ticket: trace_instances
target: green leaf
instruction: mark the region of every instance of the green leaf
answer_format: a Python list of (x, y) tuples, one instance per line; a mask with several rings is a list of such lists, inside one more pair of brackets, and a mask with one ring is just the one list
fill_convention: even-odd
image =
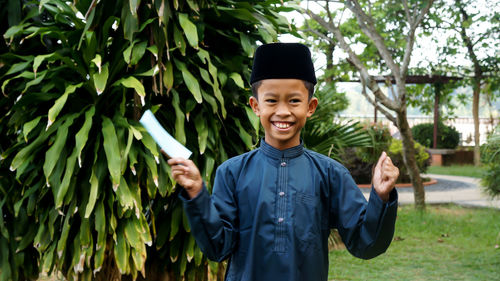
[(29, 134), (38, 124), (42, 116), (38, 116), (38, 117), (24, 124), (23, 129), (23, 135), (26, 142), (26, 143), (28, 142), (28, 138), (27, 138)]
[(134, 207), (134, 201), (135, 201), (132, 194), (126, 181), (122, 176), (120, 179), (120, 183), (118, 187), (115, 191), (118, 197), (118, 201), (119, 201), (121, 206), (126, 210), (132, 210)]
[(123, 78), (114, 83), (115, 86), (119, 84), (120, 84), (128, 88), (132, 88), (138, 93), (141, 98), (141, 102), (144, 107), (145, 102), (144, 98), (146, 94), (145, 91), (144, 87), (141, 82), (134, 77), (130, 76), (126, 78)]
[(198, 114), (194, 119), (196, 129), (198, 133), (198, 139), (200, 154), (204, 153), (206, 148), (208, 135), (208, 129), (206, 121), (202, 114)]
[(99, 95), (103, 93), (101, 92), (104, 92), (107, 82), (109, 76), (109, 72), (108, 68), (109, 64), (107, 63), (100, 68), (98, 73), (94, 73), (93, 75), (94, 85), (98, 96)]
[(250, 122), (256, 133), (256, 136), (258, 136), (260, 127), (260, 121), (259, 117), (255, 114), (251, 108), (247, 106), (245, 106), (245, 110), (248, 118), (250, 121)]
[(106, 231), (106, 215), (103, 201), (102, 199), (97, 202), (97, 207), (96, 205), (94, 214), (95, 220), (95, 229), (97, 232), (97, 241), (96, 250), (101, 250), (99, 249), (103, 248), (105, 249), (106, 237), (107, 232)]
[(157, 61), (158, 59), (158, 47), (156, 45), (152, 45), (148, 47), (147, 50), (151, 52), (154, 56)]
[(20, 25), (11, 26), (4, 34), (3, 37), (6, 39), (12, 38), (22, 32), (24, 28), (28, 26), (31, 23), (24, 23)]
[(129, 5), (123, 5), (121, 17), (122, 23), (123, 21), (123, 26), (124, 38), (127, 40), (132, 41), (134, 37), (134, 33), (138, 32), (139, 27), (138, 14), (133, 14), (129, 12)]
[(157, 75), (159, 73), (159, 69), (158, 65), (153, 66), (149, 71), (148, 69), (148, 71), (136, 74), (134, 75), (137, 76), (144, 76), (149, 77)]
[(120, 184), (121, 178), (121, 169), (120, 171), (121, 164), (121, 159), (119, 149), (117, 145), (118, 143), (118, 139), (116, 133), (115, 128), (111, 120), (103, 115), (102, 127), (103, 139), (104, 139), (103, 144), (107, 160), (108, 168), (112, 179), (113, 185), (113, 189), (115, 192)]
[(101, 71), (102, 59), (100, 55), (98, 54), (96, 54), (95, 58), (90, 62), (93, 62), (98, 68), (99, 74)]
[(203, 258), (203, 253), (202, 253), (200, 248), (199, 247), (195, 245), (194, 253), (194, 257), (196, 266), (200, 266), (202, 262)]
[(185, 144), (186, 142), (186, 137), (184, 127), (184, 123), (185, 117), (184, 112), (180, 109), (179, 102), (179, 96), (177, 92), (178, 91), (173, 90), (173, 96), (172, 105), (174, 108), (176, 116), (175, 129), (175, 137), (181, 144)]
[(126, 242), (126, 240), (124, 236), (123, 227), (119, 227), (116, 232), (117, 239), (116, 244), (114, 247), (114, 255), (117, 267), (118, 267), (119, 271), (121, 274), (125, 274), (127, 271), (129, 256), (130, 250), (129, 246)]
[(172, 241), (178, 232), (180, 224), (182, 223), (182, 216), (183, 216), (182, 212), (183, 212), (181, 204), (176, 204), (172, 212), (172, 216), (170, 222), (171, 227), (170, 238), (169, 240)]
[(132, 65), (136, 65), (144, 55), (145, 51), (146, 51), (147, 43), (146, 41), (143, 41), (138, 44), (135, 44), (132, 51), (130, 63)]
[(136, 268), (140, 271), (143, 271), (147, 255), (146, 256), (146, 251), (143, 252), (139, 249), (135, 248), (131, 248), (131, 253), (132, 259)]
[(207, 156), (205, 158), (205, 164), (203, 176), (206, 182), (210, 182), (211, 181), (211, 177), (214, 167), (215, 163), (215, 159), (211, 157)]
[(171, 171), (170, 167), (164, 159), (164, 157), (160, 157), (159, 174), (158, 172), (159, 181), (158, 192), (159, 190), (161, 196), (164, 197), (169, 193), (172, 191), (173, 186), (171, 176)]
[(190, 73), (185, 64), (179, 61), (175, 60), (176, 66), (181, 70), (184, 81), (186, 85), (189, 90), (193, 95), (195, 99), (198, 103), (202, 103), (203, 100), (201, 95), (200, 86), (196, 78)]
[(146, 164), (148, 167), (153, 180), (156, 187), (158, 187), (159, 182), (158, 181), (158, 169), (154, 158), (149, 155), (150, 154), (145, 153), (143, 156)]
[(130, 10), (130, 11), (132, 15), (136, 15), (137, 13), (137, 11), (141, 1), (139, 0), (129, 0)]
[(246, 54), (250, 57), (253, 57), (254, 51), (255, 53), (254, 46), (251, 42), (250, 38), (245, 34), (244, 33), (240, 33), (240, 39), (241, 45)]
[(143, 136), (143, 134), (139, 131), (140, 130), (131, 125), (130, 128), (130, 129), (132, 132), (134, 136), (137, 140), (141, 140)]
[(78, 83), (80, 84), (72, 85), (68, 85), (65, 90), (64, 94), (59, 98), (58, 98), (54, 104), (49, 110), (48, 114), (48, 118), (47, 129), (51, 126), (56, 119), (66, 102), (69, 94), (70, 94), (74, 93), (76, 89), (80, 88), (83, 84), (84, 83)]
[(156, 143), (149, 133), (146, 133), (142, 135), (141, 141), (148, 150), (151, 151), (151, 152), (155, 158), (159, 157), (159, 153), (157, 144)]
[(238, 119), (234, 119), (234, 120), (236, 124), (239, 129), (239, 134), (240, 138), (246, 145), (248, 149), (252, 149), (253, 146), (252, 139), (251, 135), (245, 130)]
[(67, 244), (66, 244), (70, 228), (71, 228), (69, 221), (73, 214), (74, 210), (76, 206), (76, 201), (74, 201), (70, 206), (66, 214), (65, 213), (64, 223), (63, 223), (61, 235), (58, 242), (57, 249), (57, 253), (59, 258), (61, 258), (67, 246)]
[(140, 224), (138, 219), (131, 218), (127, 220), (126, 221), (124, 231), (126, 240), (132, 247), (137, 249), (141, 249), (144, 242), (141, 238), (141, 230)]
[(230, 78), (233, 79), (233, 80), (237, 86), (243, 89), (245, 88), (244, 85), (244, 83), (241, 77), (241, 75), (235, 72), (234, 72), (230, 74)]
[(32, 86), (37, 85), (41, 83), (45, 77), (47, 73), (47, 70), (43, 70), (37, 78), (26, 83), (24, 90), (21, 92), (22, 94), (26, 93), (28, 89)]
[(186, 249), (186, 253), (187, 261), (190, 263), (194, 257), (195, 253), (194, 254), (195, 243), (196, 245), (194, 237), (191, 235), (189, 235), (188, 238)]
[(212, 108), (212, 113), (215, 114), (216, 114), (218, 110), (218, 106), (216, 100), (213, 96), (206, 93), (205, 91), (201, 90), (202, 91), (202, 95), (204, 99)]
[(179, 19), (179, 22), (187, 38), (189, 43), (193, 48), (198, 49), (198, 37), (196, 25), (192, 23), (189, 19), (188, 15), (183, 13), (179, 13), (178, 15)]
[(98, 190), (99, 183), (98, 179), (96, 175), (95, 168), (93, 168), (91, 174), (90, 181), (91, 187), (90, 189), (89, 200), (86, 206), (84, 218), (89, 218), (92, 212), (96, 202)]
[(58, 161), (60, 161), (61, 152), (66, 144), (66, 140), (68, 135), (68, 130), (69, 126), (73, 123), (73, 119), (69, 119), (57, 129), (57, 134), (54, 142), (50, 148), (47, 151), (45, 155), (45, 161), (43, 167), (44, 174), (47, 180), (47, 184), (50, 176), (52, 172)]
[(173, 25), (174, 31), (174, 41), (176, 45), (179, 49), (183, 57), (184, 55), (185, 57), (186, 44), (182, 35), (182, 32), (178, 29), (176, 25)]
[(27, 197), (28, 197), (40, 188), (43, 183), (42, 181), (38, 182), (39, 183), (31, 187), (26, 191), (21, 199), (14, 204), (14, 216), (17, 217), (18, 217), (19, 211), (22, 204)]
[(79, 167), (82, 167), (81, 156), (82, 151), (88, 139), (88, 135), (90, 130), (92, 126), (92, 119), (95, 113), (95, 106), (92, 106), (85, 114), (85, 119), (84, 123), (82, 127), (78, 132), (75, 137), (75, 146), (77, 149), (78, 155), (78, 159)]
[(54, 187), (57, 191), (55, 199), (55, 208), (59, 208), (61, 207), (63, 203), (64, 197), (66, 194), (70, 185), (72, 177), (73, 177), (74, 168), (77, 161), (78, 153), (76, 146), (71, 155), (67, 158), (66, 163), (66, 168), (63, 179), (60, 185)]
[(173, 86), (174, 80), (173, 71), (173, 67), (171, 61), (167, 61), (165, 64), (165, 70), (163, 74), (163, 81), (167, 88), (167, 93), (169, 93)]
[[(33, 225), (33, 226), (28, 229), (27, 233), (24, 234), (21, 240), (17, 246), (16, 253), (18, 253), (22, 251), (31, 244), (32, 244), (35, 237), (37, 233), (38, 228)], [(2, 227), (2, 229), (7, 229), (3, 227)]]
[(125, 49), (123, 53), (123, 57), (125, 61), (128, 65), (130, 65), (132, 52), (134, 45), (140, 40), (133, 40), (135, 41), (131, 42), (129, 46)]
[(52, 54), (39, 55), (34, 58), (33, 67), (33, 71), (36, 79), (36, 76), (38, 68), (44, 60), (48, 59), (56, 55), (56, 53), (50, 53)]
[(25, 70), (31, 63), (31, 61), (27, 61), (25, 62), (21, 62), (13, 64), (9, 70), (7, 71), (6, 76), (12, 74)]

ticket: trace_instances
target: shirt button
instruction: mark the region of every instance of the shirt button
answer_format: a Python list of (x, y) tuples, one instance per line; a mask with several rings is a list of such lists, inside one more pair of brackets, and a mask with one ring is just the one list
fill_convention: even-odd
[(279, 191), (279, 196), (283, 197), (285, 194), (282, 190), (280, 193)]
[(278, 221), (280, 223), (284, 221), (284, 218), (279, 218)]
[(284, 167), (288, 164), (286, 162), (282, 162), (281, 165), (283, 167)]

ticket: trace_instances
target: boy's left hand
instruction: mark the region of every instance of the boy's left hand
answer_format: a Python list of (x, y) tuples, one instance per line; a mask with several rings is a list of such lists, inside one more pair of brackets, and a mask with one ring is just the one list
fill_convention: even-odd
[(372, 180), (374, 188), (377, 193), (381, 199), (386, 203), (389, 199), (389, 195), (392, 190), (399, 175), (399, 169), (394, 166), (389, 156), (387, 156), (386, 152), (383, 152), (379, 159), (374, 171)]

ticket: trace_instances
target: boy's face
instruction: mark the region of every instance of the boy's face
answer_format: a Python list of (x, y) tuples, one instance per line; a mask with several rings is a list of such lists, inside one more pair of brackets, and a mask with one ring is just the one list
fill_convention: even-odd
[(261, 123), (265, 131), (265, 141), (270, 145), (281, 150), (296, 146), (300, 144), (300, 130), (304, 127), (307, 118), (313, 114), (317, 106), (318, 102), (316, 98), (309, 99), (307, 90), (302, 80), (296, 79), (264, 79), (258, 89), (258, 99), (252, 96), (249, 101), (252, 108), (256, 115), (260, 117)]

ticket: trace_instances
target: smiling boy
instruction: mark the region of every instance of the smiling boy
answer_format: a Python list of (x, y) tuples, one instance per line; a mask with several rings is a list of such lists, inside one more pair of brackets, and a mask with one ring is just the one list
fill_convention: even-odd
[(384, 152), (380, 158), (374, 170), (372, 191), (368, 203), (345, 167), (332, 159), (304, 148), (299, 134), (309, 116), (315, 112), (318, 102), (312, 94), (316, 79), (309, 49), (302, 44), (290, 43), (275, 43), (260, 46), (256, 51), (251, 78), (253, 96), (249, 100), (250, 105), (260, 120), (266, 133), (259, 148), (228, 160), (218, 167), (212, 195), (205, 188), (198, 169), (191, 160), (175, 158), (169, 160), (174, 178), (184, 189), (180, 196), (183, 201), (193, 234), (199, 246), (208, 258), (218, 261), (229, 259), (225, 280), (287, 280), (328, 280), (328, 237), (331, 228), (337, 228), (348, 250), (355, 256), (366, 259), (374, 257), (384, 252), (392, 240), (397, 209), (397, 193), (393, 186), (400, 172)]

